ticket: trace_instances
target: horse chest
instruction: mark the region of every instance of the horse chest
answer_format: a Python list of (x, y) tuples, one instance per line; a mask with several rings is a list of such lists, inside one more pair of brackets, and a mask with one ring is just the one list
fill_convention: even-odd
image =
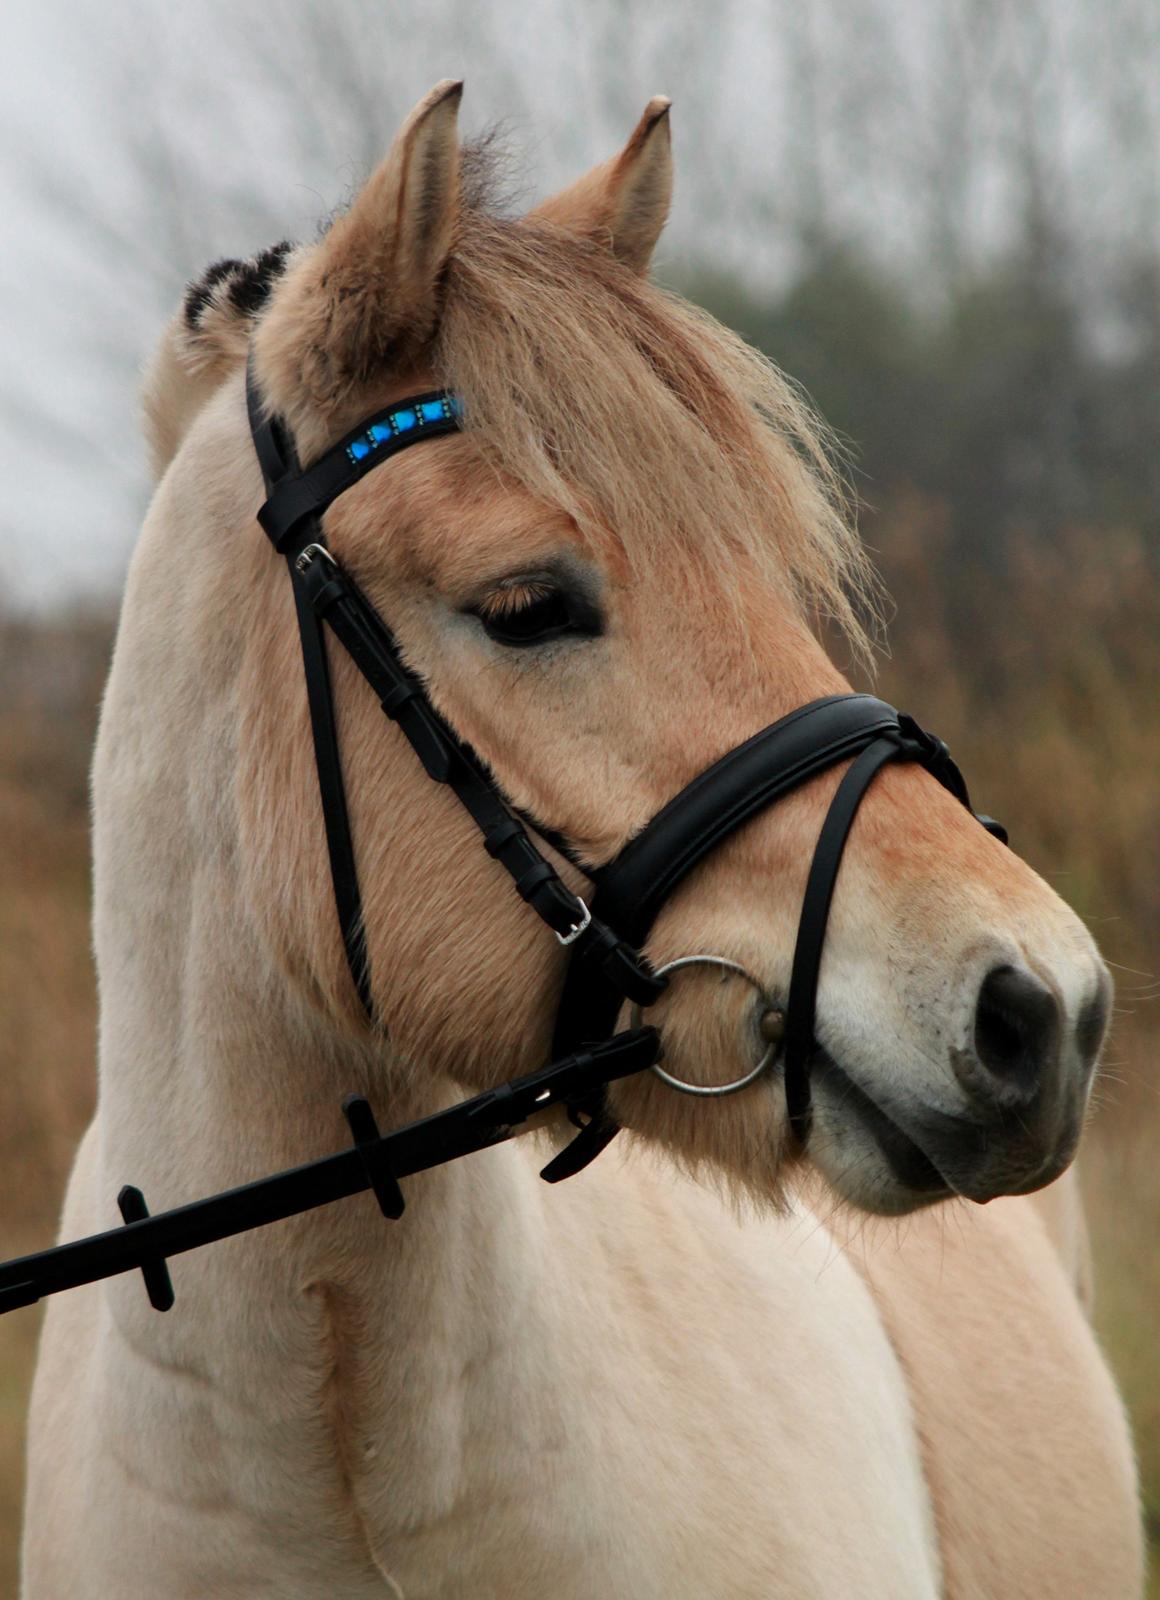
[(363, 1381), (382, 1368), (351, 1361), (341, 1457), (352, 1464), (349, 1483), (360, 1526), (378, 1565), (409, 1596), (630, 1596), (644, 1600), (719, 1593), (776, 1597), (863, 1595), (930, 1600), (941, 1593), (932, 1518), (903, 1377), (864, 1286), (812, 1218), (741, 1228), (722, 1215), (721, 1230), (655, 1236), (645, 1254), (631, 1206), (622, 1203), (617, 1247), (611, 1256), (590, 1248), (584, 1282), (569, 1294), (549, 1277), (542, 1300), (555, 1309), (554, 1321), (533, 1327), (526, 1341), (494, 1339), (466, 1367), (439, 1354), (438, 1339), (405, 1353), (413, 1391), (373, 1392)]

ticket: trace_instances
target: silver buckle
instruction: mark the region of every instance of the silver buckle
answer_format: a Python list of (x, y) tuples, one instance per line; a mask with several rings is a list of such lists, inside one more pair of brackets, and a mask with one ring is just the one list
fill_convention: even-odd
[(329, 549), (320, 543), (312, 543), (303, 549), (295, 561), (295, 566), (298, 571), (304, 573), (316, 558), (322, 558), (337, 570), (338, 564)]
[(563, 946), (569, 946), (585, 932), (592, 922), (592, 913), (582, 898), (576, 896), (577, 903), (582, 910), (582, 918), (565, 935), (553, 930), (558, 941)]

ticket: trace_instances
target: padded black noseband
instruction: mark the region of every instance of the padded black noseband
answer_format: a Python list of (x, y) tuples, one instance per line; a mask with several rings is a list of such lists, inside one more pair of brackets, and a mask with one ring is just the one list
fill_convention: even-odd
[[(613, 860), (594, 874), (596, 890), (591, 909), (634, 946), (643, 944), (668, 897), (693, 868), (741, 826), (792, 791), (838, 763), (857, 756), (835, 794), (816, 845), (803, 900), (786, 1009), (784, 1068), (789, 1115), (800, 1144), (806, 1143), (809, 1121), (809, 1059), (813, 1051), (816, 994), (829, 908), (844, 846), (859, 803), (882, 765), (899, 760), (919, 762), (963, 804), (970, 807), (966, 786), (944, 743), (921, 730), (912, 719), (872, 696), (852, 694), (826, 697), (796, 709), (729, 752), (677, 794)], [(558, 1054), (572, 1048), (581, 1037), (602, 1037), (615, 1026), (621, 1000), (599, 975), (585, 968), (582, 954), (572, 958), (560, 1003), (554, 1047)], [(1005, 841), (1005, 831), (990, 818), (979, 817), (984, 827)]]

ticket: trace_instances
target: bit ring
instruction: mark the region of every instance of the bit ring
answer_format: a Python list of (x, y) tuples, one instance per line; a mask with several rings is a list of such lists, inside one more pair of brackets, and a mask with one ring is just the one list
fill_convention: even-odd
[[(747, 1087), (763, 1074), (773, 1061), (779, 1049), (777, 1041), (769, 1043), (756, 1065), (741, 1077), (722, 1085), (704, 1085), (691, 1083), (674, 1076), (657, 1063), (651, 1065), (650, 1070), (670, 1087), (682, 1093), (700, 1097), (720, 1097), (733, 1094)], [(743, 978), (752, 985), (763, 998), (769, 1000), (762, 986), (752, 974), (737, 962), (717, 955), (699, 954), (678, 958), (654, 969), (655, 975), (661, 977), (686, 967), (701, 965), (713, 966)], [(630, 1011), (631, 1027), (636, 1028), (642, 1024), (642, 1006), (634, 1003)]]

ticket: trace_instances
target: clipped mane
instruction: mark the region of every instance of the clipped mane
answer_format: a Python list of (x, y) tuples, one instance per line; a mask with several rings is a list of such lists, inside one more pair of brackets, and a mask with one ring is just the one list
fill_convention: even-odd
[(500, 471), (574, 518), (583, 536), (597, 544), (615, 540), (632, 570), (640, 572), (678, 550), (694, 574), (711, 572), (716, 586), (752, 583), (755, 569), (788, 586), (808, 622), (835, 621), (862, 663), (870, 659), (870, 641), (862, 616), (873, 614), (873, 579), (868, 561), (846, 514), (843, 486), (826, 430), (774, 365), (700, 309), (628, 271), (602, 246), (533, 216), (514, 222), (470, 206), (463, 217), (449, 269), (434, 362), (439, 379), (463, 397), (470, 430)]
[(224, 380), (245, 360), (254, 321), (266, 304), (274, 284), (283, 273), (292, 250), (290, 242), (283, 241), (246, 260), (225, 259), (214, 262), (188, 285), (182, 304), (164, 332), (144, 373), (141, 396), (142, 418), (155, 481), (159, 479), (175, 455), (199, 410)]

